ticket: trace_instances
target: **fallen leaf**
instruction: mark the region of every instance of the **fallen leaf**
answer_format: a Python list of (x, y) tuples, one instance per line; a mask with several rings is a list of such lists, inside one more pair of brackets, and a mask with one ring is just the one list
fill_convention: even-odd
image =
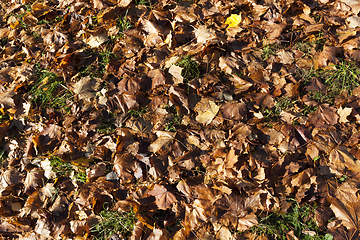
[(226, 119), (233, 120), (237, 121), (246, 119), (247, 113), (247, 108), (245, 103), (243, 102), (230, 102), (221, 106), (222, 114), (222, 116)]
[(109, 39), (106, 33), (93, 33), (95, 34), (91, 34), (89, 38), (84, 39), (84, 42), (90, 46), (92, 48), (96, 48), (100, 46), (102, 44), (108, 41)]
[(295, 61), (294, 56), (294, 54), (293, 53), (289, 51), (286, 51), (283, 49), (277, 52), (277, 56), (279, 57), (281, 63), (284, 64), (291, 64)]
[(177, 84), (183, 83), (183, 79), (184, 79), (181, 74), (183, 69), (184, 68), (174, 65), (172, 65), (169, 69), (169, 73), (174, 77), (174, 81), (176, 85)]
[(219, 112), (220, 106), (216, 105), (213, 101), (206, 99), (201, 99), (201, 101), (197, 103), (194, 109), (194, 111), (196, 111), (198, 115), (196, 117), (196, 121), (200, 123), (205, 124), (207, 125), (211, 123), (211, 122), (217, 114)]
[(150, 144), (149, 149), (150, 152), (157, 153), (163, 146), (168, 144), (173, 141), (176, 134), (175, 132), (160, 131), (156, 131), (156, 134), (158, 137), (154, 142)]
[(338, 48), (336, 47), (328, 46), (324, 46), (324, 48), (322, 52), (320, 54), (318, 58), (318, 66), (321, 67), (325, 67), (331, 65), (329, 64), (333, 64), (333, 65), (337, 64), (338, 60), (336, 57), (337, 51), (338, 53)]
[(171, 207), (173, 203), (174, 203), (177, 201), (175, 196), (173, 193), (169, 192), (165, 186), (156, 184), (155, 185), (152, 190), (148, 192), (148, 194), (155, 197), (156, 199), (156, 205), (160, 208), (158, 209), (166, 210), (166, 209)]
[(355, 28), (359, 26), (360, 26), (360, 18), (357, 16), (351, 16), (347, 18), (346, 21), (347, 24), (349, 28)]
[(339, 123), (344, 123), (348, 122), (347, 117), (351, 114), (353, 109), (352, 108), (346, 107), (344, 108), (340, 107), (337, 112), (337, 114), (338, 114), (340, 118), (339, 119)]
[(208, 28), (204, 25), (201, 25), (200, 27), (194, 30), (195, 36), (197, 40), (198, 43), (200, 43), (204, 44), (208, 42), (217, 38), (215, 33), (216, 32), (210, 29), (206, 29)]
[(228, 28), (232, 27), (236, 27), (241, 23), (242, 19), (241, 14), (231, 14), (231, 16), (227, 18), (225, 24), (228, 24)]

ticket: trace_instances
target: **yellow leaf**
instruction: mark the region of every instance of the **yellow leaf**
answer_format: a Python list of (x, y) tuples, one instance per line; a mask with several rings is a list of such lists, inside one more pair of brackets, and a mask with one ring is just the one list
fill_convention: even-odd
[(228, 17), (225, 23), (226, 24), (230, 25), (228, 27), (228, 28), (231, 27), (236, 27), (240, 24), (242, 19), (241, 17), (242, 16), (237, 14), (233, 14), (229, 17)]

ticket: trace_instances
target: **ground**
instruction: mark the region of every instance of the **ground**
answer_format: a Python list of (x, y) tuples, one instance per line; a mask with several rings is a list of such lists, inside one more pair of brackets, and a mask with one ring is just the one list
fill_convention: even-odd
[(240, 0), (236, 1), (201, 0), (197, 1), (150, 0), (26, 1), (0, 1), (0, 162), (0, 236), (4, 239), (286, 239), (306, 239), (323, 240), (359, 238), (360, 140), (360, 84), (359, 80), (360, 42), (360, 4), (355, 0), (281, 1)]

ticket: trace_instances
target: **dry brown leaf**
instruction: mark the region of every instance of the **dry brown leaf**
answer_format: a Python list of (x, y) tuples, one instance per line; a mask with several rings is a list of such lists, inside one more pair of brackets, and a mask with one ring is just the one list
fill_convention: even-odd
[(337, 51), (338, 53), (338, 49), (337, 47), (325, 46), (322, 52), (320, 54), (318, 58), (318, 66), (320, 67), (324, 67), (328, 66), (332, 64), (333, 65), (337, 64), (338, 60), (336, 57)]
[(15, 103), (13, 97), (15, 94), (16, 93), (12, 90), (10, 90), (8, 91), (0, 92), (0, 104), (1, 108), (8, 108), (15, 107)]
[(219, 66), (222, 71), (224, 71), (229, 74), (233, 74), (233, 72), (237, 72), (239, 69), (240, 65), (239, 60), (233, 57), (223, 57), (223, 56), (219, 58)]
[(135, 164), (133, 156), (130, 154), (124, 154), (120, 155), (115, 155), (114, 165), (114, 169), (118, 176), (125, 181), (125, 182), (130, 181), (133, 179), (133, 173), (135, 168)]
[(309, 122), (313, 124), (317, 127), (318, 127), (322, 126), (326, 124), (329, 125), (333, 125), (337, 124), (339, 117), (336, 113), (334, 108), (329, 106), (328, 104), (321, 104), (317, 109), (317, 111), (309, 117)]
[(28, 194), (34, 192), (37, 188), (41, 186), (44, 180), (43, 178), (44, 174), (44, 172), (40, 169), (35, 168), (35, 169), (32, 170), (28, 172), (24, 181), (24, 192)]
[(85, 77), (76, 82), (73, 86), (73, 90), (77, 95), (78, 93), (79, 99), (91, 100), (90, 99), (94, 97), (95, 97), (95, 90), (94, 88), (97, 82), (97, 81), (89, 76), (88, 76), (86, 77)]
[(225, 104), (221, 106), (222, 114), (222, 116), (226, 119), (233, 120), (237, 121), (246, 119), (247, 115), (247, 108), (245, 103), (241, 101), (242, 102), (230, 102)]
[(326, 93), (326, 86), (321, 82), (319, 78), (313, 77), (315, 78), (312, 78), (307, 86), (305, 87), (307, 91), (321, 91), (322, 93)]
[(355, 160), (346, 147), (342, 146), (337, 146), (331, 151), (329, 155), (329, 159), (330, 163), (334, 165), (335, 167), (341, 171), (342, 171), (346, 168), (353, 172), (354, 176), (358, 175), (358, 173), (360, 170), (360, 165)]
[(338, 198), (333, 197), (329, 197), (329, 200), (331, 204), (330, 207), (333, 211), (334, 212), (336, 217), (342, 221), (342, 225), (343, 225), (348, 229), (359, 229), (359, 221), (358, 214), (357, 214), (360, 210), (360, 202), (357, 200), (356, 202), (344, 201), (343, 199), (339, 200)]
[(148, 194), (155, 197), (156, 199), (156, 205), (157, 205), (159, 209), (165, 210), (171, 207), (173, 203), (175, 203), (177, 200), (174, 194), (168, 191), (168, 190), (165, 186), (156, 184), (151, 191), (148, 192)]
[(154, 89), (158, 86), (165, 85), (166, 81), (166, 79), (163, 73), (160, 69), (155, 69), (150, 71), (149, 70), (148, 75), (151, 79), (152, 77), (152, 87), (150, 88)]
[(268, 108), (273, 108), (275, 106), (275, 102), (272, 95), (271, 95), (267, 93), (258, 93), (255, 98), (256, 103), (260, 106), (264, 106)]
[(228, 168), (232, 168), (234, 165), (238, 160), (238, 156), (236, 155), (235, 154), (235, 150), (232, 148), (229, 152), (226, 157), (226, 162), (225, 167)]
[(236, 75), (232, 75), (230, 78), (230, 79), (233, 83), (236, 89), (235, 88), (236, 93), (241, 93), (247, 91), (253, 84), (241, 78)]

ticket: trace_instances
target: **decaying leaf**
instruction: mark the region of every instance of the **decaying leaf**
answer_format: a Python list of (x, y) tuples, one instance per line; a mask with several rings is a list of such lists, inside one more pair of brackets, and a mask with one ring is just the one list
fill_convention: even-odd
[(338, 114), (340, 118), (339, 119), (339, 123), (344, 123), (348, 122), (347, 117), (351, 114), (352, 110), (352, 108), (345, 107), (345, 108), (340, 107), (337, 112), (337, 114)]
[(176, 203), (176, 199), (175, 195), (168, 191), (166, 187), (161, 185), (156, 184), (151, 191), (148, 192), (150, 195), (155, 197), (156, 199), (156, 203), (159, 209), (161, 209), (165, 210), (170, 207), (175, 201)]
[[(278, 1), (180, 1), (100, 0), (28, 1), (13, 0), (0, 2), (0, 237), (8, 239), (98, 239), (263, 239), (302, 239), (312, 237), (323, 239), (359, 239), (360, 137), (360, 90), (358, 78), (360, 74), (359, 0)], [(301, 226), (278, 229), (276, 218), (289, 219)]]
[(158, 136), (157, 140), (152, 143), (149, 147), (149, 151), (154, 152), (152, 153), (157, 153), (163, 146), (168, 144), (173, 141), (176, 134), (177, 133), (162, 131), (157, 131), (156, 134)]
[(195, 35), (196, 38), (198, 43), (202, 43), (204, 44), (214, 39), (216, 39), (215, 31), (209, 30), (211, 29), (206, 28), (206, 26), (202, 25), (194, 31)]
[(98, 47), (102, 44), (109, 40), (109, 39), (106, 33), (96, 33), (92, 34), (86, 39), (83, 41), (87, 44), (92, 48), (94, 48)]
[(194, 109), (198, 114), (196, 117), (196, 121), (203, 124), (210, 124), (211, 122), (217, 114), (219, 112), (220, 106), (216, 105), (215, 102), (212, 101), (207, 99), (203, 99), (198, 103), (197, 103)]

